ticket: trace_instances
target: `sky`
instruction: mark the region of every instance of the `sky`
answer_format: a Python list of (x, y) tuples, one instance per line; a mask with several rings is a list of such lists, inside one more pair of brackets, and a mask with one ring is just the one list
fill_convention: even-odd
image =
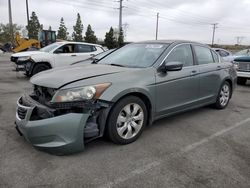
[[(179, 39), (190, 40), (210, 44), (212, 39), (212, 23), (218, 23), (215, 33), (215, 43), (220, 44), (237, 44), (237, 36), (241, 44), (250, 45), (250, 0), (123, 0), (123, 28), (126, 35), (125, 40), (131, 42), (155, 39), (156, 21), (156, 14), (159, 13), (159, 28), (158, 39)], [(115, 0), (36, 0), (29, 0), (29, 13), (35, 11), (39, 19), (40, 23), (44, 25), (44, 29), (48, 29), (50, 25), (53, 29), (57, 31), (60, 23), (60, 18), (63, 17), (70, 36), (73, 31), (73, 25), (75, 25), (77, 13), (80, 13), (84, 28), (84, 34), (89, 23), (99, 39), (104, 39), (106, 33), (111, 26), (117, 29), (119, 18), (119, 2)], [(12, 6), (12, 16), (13, 22), (23, 26), (27, 25), (26, 7), (25, 0), (11, 0)], [(0, 23), (8, 23), (8, 0), (0, 0)]]

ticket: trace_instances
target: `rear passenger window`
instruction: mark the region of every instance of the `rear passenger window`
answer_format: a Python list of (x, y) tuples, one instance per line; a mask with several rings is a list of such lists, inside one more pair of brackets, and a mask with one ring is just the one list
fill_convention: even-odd
[(206, 64), (213, 63), (214, 61), (212, 54), (209, 48), (201, 46), (194, 46), (194, 48), (196, 55), (198, 63), (198, 64), (203, 65), (201, 64)]
[(217, 53), (211, 50), (214, 61), (214, 62), (218, 63), (219, 61), (219, 57)]
[(230, 55), (228, 52), (221, 50), (216, 51), (218, 52), (221, 57), (225, 57)]
[(173, 50), (169, 55), (166, 60), (166, 62), (172, 62), (174, 61), (183, 63), (184, 68), (185, 67), (188, 66), (192, 66), (193, 64), (193, 57), (191, 47), (189, 44), (185, 44), (181, 45), (173, 49)]
[(95, 46), (90, 45), (86, 45), (78, 44), (77, 47), (77, 52), (80, 53), (87, 53), (91, 52), (96, 51), (96, 50)]

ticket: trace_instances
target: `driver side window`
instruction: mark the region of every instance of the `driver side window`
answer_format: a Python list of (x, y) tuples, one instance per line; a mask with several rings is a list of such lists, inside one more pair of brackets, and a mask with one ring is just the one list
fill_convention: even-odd
[(179, 62), (183, 63), (183, 67), (192, 66), (193, 66), (193, 56), (191, 46), (188, 44), (184, 44), (179, 46), (178, 46), (175, 48), (173, 50), (168, 56), (166, 60), (166, 62)]
[(66, 44), (60, 47), (56, 50), (55, 51), (54, 53), (75, 53), (75, 45), (73, 44)]

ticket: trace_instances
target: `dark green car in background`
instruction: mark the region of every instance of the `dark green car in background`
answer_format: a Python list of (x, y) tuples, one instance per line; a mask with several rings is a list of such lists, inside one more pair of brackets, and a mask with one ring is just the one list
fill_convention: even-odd
[(65, 68), (59, 68), (42, 72), (31, 78), (31, 82), (34, 86), (34, 93), (24, 95), (18, 99), (15, 124), (19, 133), (36, 148), (57, 154), (67, 154), (84, 150), (84, 144), (107, 134), (111, 141), (118, 144), (128, 144), (136, 140), (141, 134), (146, 125), (158, 119), (188, 110), (212, 104), (219, 109), (225, 108), (228, 104), (234, 89), (237, 75), (232, 63), (221, 62), (216, 52), (207, 46), (199, 43), (184, 41), (146, 41), (127, 45), (102, 58), (95, 64), (72, 66)]
[[(236, 65), (237, 69), (237, 83), (240, 85), (245, 85), (247, 82), (247, 80), (250, 80), (250, 57), (249, 55), (247, 56), (240, 56), (235, 58), (233, 63)], [(248, 48), (248, 52), (250, 51)]]

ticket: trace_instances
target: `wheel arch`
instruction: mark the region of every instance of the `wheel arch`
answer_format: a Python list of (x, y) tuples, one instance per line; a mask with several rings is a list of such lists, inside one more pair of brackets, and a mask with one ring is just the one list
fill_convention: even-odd
[(121, 95), (118, 96), (120, 97), (115, 97), (114, 99), (114, 103), (116, 103), (121, 100), (129, 96), (135, 96), (139, 98), (143, 101), (146, 106), (146, 107), (148, 114), (147, 125), (150, 125), (153, 121), (153, 111), (154, 107), (152, 102), (149, 96), (143, 92), (137, 91), (133, 91), (129, 92), (126, 92)]
[(234, 87), (232, 79), (231, 79), (228, 77), (227, 77), (223, 80), (222, 85), (224, 82), (228, 82), (231, 88), (231, 90), (230, 99), (232, 96), (232, 92), (233, 94)]
[(31, 67), (29, 71), (30, 76), (31, 75), (35, 66), (42, 64), (43, 64), (47, 65), (51, 70), (52, 66), (49, 62), (45, 61), (38, 61), (40, 62), (36, 62), (32, 63)]

